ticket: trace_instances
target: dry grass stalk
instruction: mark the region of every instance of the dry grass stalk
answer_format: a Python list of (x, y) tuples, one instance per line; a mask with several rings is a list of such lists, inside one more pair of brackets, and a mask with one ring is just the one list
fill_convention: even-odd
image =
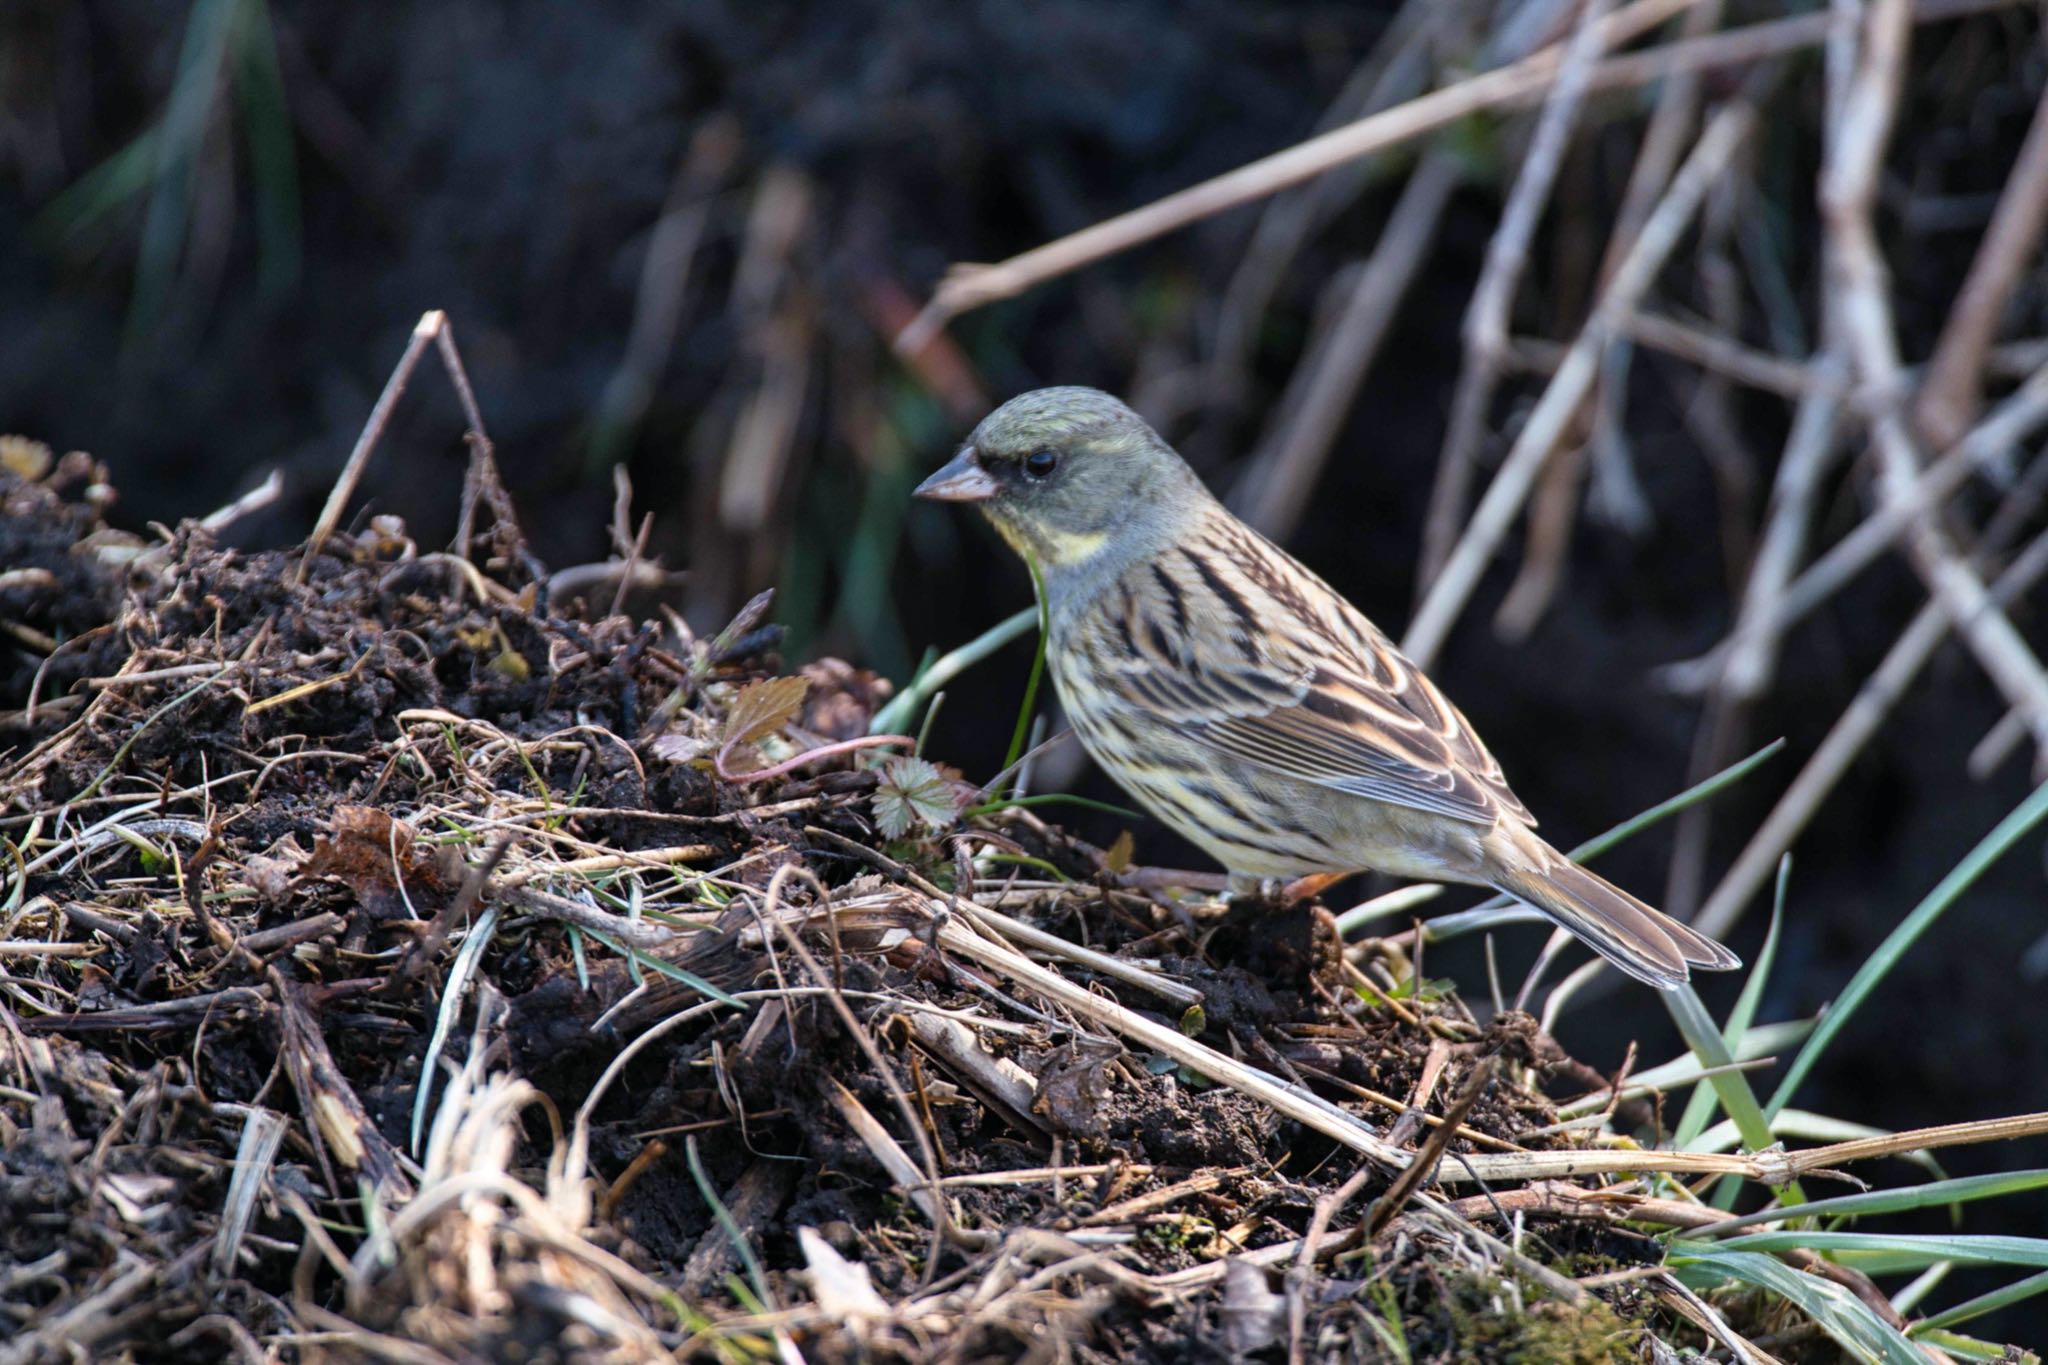
[(1566, 355), (1420, 605), (1403, 638), (1403, 650), (1426, 668), (1437, 654), (1544, 465), (1595, 380), (1600, 353), (1638, 303), (1709, 189), (1756, 123), (1755, 105), (1739, 97), (1719, 109), (1599, 300), (1593, 314)]
[(1981, 405), (1985, 365), (1993, 342), (2021, 274), (2035, 258), (2044, 228), (2048, 228), (2048, 94), (2044, 94), (1969, 272), (1949, 314), (1914, 401), (1913, 415), (1922, 436), (1936, 446), (1951, 446), (1976, 421)]
[(1600, 21), (1606, 17), (1606, 4), (1586, 5), (1530, 138), (1529, 146), (1494, 231), (1462, 324), (1464, 358), (1452, 396), (1450, 415), (1424, 530), (1418, 583), (1425, 586), (1435, 579), (1452, 547), (1509, 348), (1509, 314), (1539, 220), (1549, 200), (1595, 63), (1603, 53)]
[[(1206, 217), (1294, 186), (1339, 166), (1436, 131), (1484, 109), (1516, 107), (1539, 101), (1559, 71), (1564, 44), (1559, 42), (1512, 65), (1439, 89), (996, 264), (956, 264), (919, 316), (896, 339), (899, 352), (914, 353), (953, 317), (1028, 289)], [(1644, 84), (1678, 72), (1746, 64), (1822, 42), (1829, 29), (1826, 15), (1812, 15), (1773, 21), (1610, 59), (1595, 69), (1590, 83), (1596, 91)], [(1635, 0), (1605, 20), (1598, 37), (1605, 48), (1619, 48), (1701, 0)], [(1932, 0), (1913, 11), (1916, 22), (1934, 22), (2006, 6), (2013, 0)]]
[[(898, 339), (899, 350), (915, 350), (931, 332), (965, 311), (1002, 299), (1197, 220), (1293, 186), (1356, 159), (1437, 130), (1480, 110), (1538, 99), (1560, 69), (1563, 44), (1555, 44), (1513, 65), (1463, 81), (1336, 129), (1248, 165), (994, 265), (955, 267), (921, 315)], [(1658, 25), (1698, 0), (1637, 0), (1606, 20), (1598, 34), (1602, 46), (1614, 49)]]
[(1434, 243), (1441, 218), (1463, 176), (1453, 154), (1435, 148), (1424, 155), (1409, 178), (1371, 255), (1359, 266), (1332, 322), (1297, 366), (1278, 408), (1280, 416), (1236, 481), (1230, 501), (1241, 516), (1270, 537), (1284, 539), (1304, 510), (1362, 383), (1397, 315), (1401, 302)]
[[(1694, 923), (1705, 934), (1724, 934), (1739, 919), (1769, 879), (1778, 862), (1883, 723), (1951, 629), (1950, 619), (1938, 604), (1930, 603), (1912, 619), (1747, 843), (1699, 911)], [(1999, 600), (2011, 601), (2025, 594), (2048, 570), (2048, 533), (2041, 535), (2013, 559), (1991, 588)]]
[[(1905, 375), (1897, 351), (1886, 272), (1873, 221), (1879, 164), (1894, 121), (1913, 14), (1908, 0), (1873, 0), (1863, 32), (1863, 49), (1827, 158), (1820, 201), (1830, 236), (1836, 305), (1840, 310), (1842, 330), (1867, 399), (1881, 492), (1888, 502), (1906, 498), (1923, 463), (1907, 421)], [(2048, 758), (2048, 672), (1940, 527), (1922, 511), (1908, 523), (1907, 542), (1912, 562), (1960, 635), (2013, 706), (2021, 710), (2044, 758)]]
[(1885, 501), (1772, 595), (1759, 590), (1754, 608), (1747, 605), (1728, 638), (1700, 658), (1667, 667), (1666, 684), (1686, 693), (1705, 690), (1738, 653), (1759, 648), (1764, 637), (1779, 634), (1819, 606), (1895, 545), (1915, 517), (1935, 515), (1976, 476), (1996, 468), (2016, 445), (2027, 440), (2048, 417), (2048, 366), (2032, 371), (2023, 383), (1964, 437), (1921, 470), (1908, 490)]

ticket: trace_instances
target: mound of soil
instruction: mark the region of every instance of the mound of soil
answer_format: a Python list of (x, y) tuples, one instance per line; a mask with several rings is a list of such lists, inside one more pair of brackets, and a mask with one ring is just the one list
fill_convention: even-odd
[[(1320, 906), (1226, 908), (1167, 891), (1180, 879), (1083, 842), (932, 763), (862, 739), (888, 686), (834, 659), (787, 674), (763, 598), (713, 638), (619, 612), (628, 561), (549, 574), (503, 514), (448, 553), (423, 552), (392, 517), (293, 551), (238, 554), (192, 523), (149, 543), (103, 530), (104, 474), (75, 457), (0, 474), (0, 615), (17, 644), (1, 696), (0, 825), (13, 865), (0, 920), (0, 1361), (315, 1356), (351, 1359), (1008, 1358), (1231, 1359), (1251, 1354), (1496, 1361), (1634, 1360), (1706, 1338), (1700, 1301), (1667, 1276), (1654, 1228), (1718, 1217), (1653, 1179), (1470, 1180), (1558, 1150), (1611, 1152), (1657, 1134), (1655, 1102), (1610, 1098), (1561, 1123), (1558, 1101), (1608, 1087), (1521, 1014), (1480, 1019), (1390, 938), (1345, 946)], [(1719, 1308), (1786, 1360), (1833, 1359), (1827, 1340), (1738, 1299)], [(486, 447), (477, 449), (470, 511), (504, 508)], [(1824, 1268), (1881, 1305), (1862, 1276)]]

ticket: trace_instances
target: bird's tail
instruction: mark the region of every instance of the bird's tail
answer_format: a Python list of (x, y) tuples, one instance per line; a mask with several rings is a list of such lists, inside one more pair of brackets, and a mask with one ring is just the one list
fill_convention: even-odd
[(1494, 888), (1527, 903), (1582, 940), (1623, 971), (1658, 988), (1670, 988), (1688, 981), (1690, 969), (1727, 970), (1741, 966), (1740, 959), (1724, 946), (1664, 914), (1565, 857), (1530, 834), (1519, 850), (1524, 856), (1498, 871), (1492, 882)]

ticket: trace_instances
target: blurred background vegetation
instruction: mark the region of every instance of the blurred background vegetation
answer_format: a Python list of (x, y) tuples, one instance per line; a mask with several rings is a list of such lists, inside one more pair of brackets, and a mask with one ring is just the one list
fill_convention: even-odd
[[(1026, 603), (1025, 576), (968, 517), (905, 496), (993, 402), (1042, 383), (1091, 383), (1128, 396), (1212, 482), (1397, 636), (1408, 619), (1466, 351), (1466, 311), (1538, 125), (1535, 110), (1493, 111), (959, 317), (906, 365), (890, 347), (953, 262), (996, 261), (1294, 143), (1327, 125), (1571, 36), (1571, 5), (1010, 0), (579, 4), (466, 0), (331, 6), (295, 0), (12, 0), (0, 9), (0, 426), (106, 459), (131, 527), (205, 514), (278, 468), (286, 495), (232, 534), (252, 546), (302, 538), (422, 309), (447, 309), (537, 551), (555, 566), (604, 556), (615, 463), (656, 518), (648, 552), (687, 572), (675, 604), (702, 630), (771, 584), (795, 659), (831, 652), (896, 679)], [(1810, 40), (1769, 58), (1762, 116), (1656, 278), (1651, 309), (1687, 335), (1605, 352), (1599, 396), (1435, 665), (1559, 844), (1569, 846), (1779, 734), (1788, 752), (1714, 808), (1616, 853), (1610, 873), (1681, 914), (1696, 908), (1927, 599), (1904, 555), (1886, 555), (1789, 632), (1756, 697), (1675, 688), (1662, 670), (1726, 637), (1751, 574), (1801, 392), (1827, 381), (1820, 207), (1825, 56)], [(2032, 745), (1971, 756), (2009, 707), (1967, 649), (1939, 649), (1797, 840), (1781, 960), (1763, 1018), (1810, 1015), (1913, 902), (2031, 786)], [(1984, 880), (1888, 983), (1891, 1024), (1862, 1020), (1813, 1082), (1812, 1107), (1895, 1127), (1998, 1115), (2048, 1096), (2048, 891), (2038, 836)], [(1922, 5), (1876, 207), (1905, 362), (1933, 353), (2024, 145), (2048, 74), (2037, 5)], [(1594, 90), (1569, 131), (1514, 287), (1497, 383), (1476, 397), (1476, 488), (1509, 447), (1607, 273), (1609, 242), (1669, 81)], [(419, 375), (361, 491), (370, 511), (402, 514), (424, 544), (451, 535), (462, 471), (461, 421), (446, 384)], [(1025, 641), (952, 688), (929, 752), (983, 778), (999, 767), (1030, 653)], [(2042, 361), (2048, 278), (2034, 252), (2006, 290), (1979, 388), (1993, 402)], [(1810, 493), (1810, 545), (1836, 542), (1875, 505), (1865, 428), (1845, 421)], [(2010, 545), (2039, 533), (2039, 509), (2011, 500), (2041, 465), (2032, 439), (1990, 461), (1955, 513), (1970, 528), (2004, 508)], [(1617, 1066), (1627, 1037), (1669, 1028), (1652, 1005), (1621, 992), (1560, 1027), (1577, 1056)], [(1677, 149), (1758, 70), (1753, 62), (1700, 73)], [(1670, 38), (1786, 17), (1786, 6), (1727, 3), (1673, 22)], [(1111, 798), (1099, 777), (1056, 755), (1041, 781)], [(1145, 862), (1201, 865), (1149, 823), (1137, 844)], [(1397, 229), (1411, 258), (1392, 292), (1369, 277)], [(1963, 1149), (1954, 1161), (2048, 1165), (2034, 1150)], [(2034, 593), (2013, 609), (2023, 636), (2048, 643)], [(1705, 336), (1740, 349), (1714, 366), (1682, 352)], [(1106, 844), (1118, 819), (1088, 811), (1075, 824)], [(1731, 934), (1750, 953), (1764, 928), (1753, 912)], [(1460, 944), (1444, 970), (1484, 972)]]

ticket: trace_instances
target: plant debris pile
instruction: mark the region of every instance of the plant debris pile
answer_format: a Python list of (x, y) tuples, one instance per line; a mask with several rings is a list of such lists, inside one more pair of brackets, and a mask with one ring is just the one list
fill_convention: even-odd
[[(81, 457), (10, 464), (0, 483), (0, 616), (11, 637), (0, 715), (0, 827), (9, 861), (0, 941), (0, 1362), (133, 1358), (479, 1359), (860, 1358), (1220, 1358), (1298, 1349), (1317, 1359), (1637, 1361), (1745, 1313), (1741, 1299), (1710, 1309), (1668, 1270), (1648, 1224), (1693, 1216), (1640, 1181), (1516, 1181), (1514, 1164), (1589, 1143), (1623, 1151), (1659, 1114), (1567, 1057), (1523, 1014), (1479, 1020), (1392, 936), (1345, 946), (1320, 906), (1250, 911), (1167, 894), (1176, 879), (1080, 841), (938, 766), (863, 739), (887, 684), (831, 659), (785, 677), (763, 599), (709, 639), (620, 612), (634, 556), (551, 574), (527, 553), (481, 448), (457, 550), (425, 553), (391, 517), (294, 551), (239, 555), (192, 523), (149, 543), (105, 532), (106, 478)], [(1743, 1325), (1785, 1360), (1832, 1359), (1833, 1346), (1783, 1313)]]

